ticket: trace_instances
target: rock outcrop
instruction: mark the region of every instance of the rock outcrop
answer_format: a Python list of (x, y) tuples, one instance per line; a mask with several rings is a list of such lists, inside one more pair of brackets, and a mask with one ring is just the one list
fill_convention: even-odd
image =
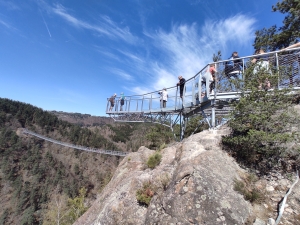
[[(130, 154), (123, 159), (110, 182), (101, 193), (95, 202), (84, 215), (75, 222), (76, 225), (82, 225), (132, 224), (136, 225), (143, 224), (201, 224), (212, 225), (225, 224), (229, 225), (250, 224), (267, 224), (268, 218), (258, 218), (252, 216), (262, 208), (256, 208), (246, 201), (242, 195), (234, 190), (234, 182), (241, 179), (247, 172), (238, 165), (235, 160), (219, 148), (220, 137), (230, 131), (225, 128), (219, 130), (205, 131), (192, 136), (179, 143), (171, 145), (161, 151), (162, 157), (161, 163), (153, 169), (147, 168), (146, 161), (155, 151), (142, 147), (136, 152)], [(142, 205), (137, 202), (136, 194), (137, 190), (142, 188), (144, 184), (149, 184), (150, 191), (154, 194), (148, 207)], [(265, 188), (265, 184), (260, 187)]]

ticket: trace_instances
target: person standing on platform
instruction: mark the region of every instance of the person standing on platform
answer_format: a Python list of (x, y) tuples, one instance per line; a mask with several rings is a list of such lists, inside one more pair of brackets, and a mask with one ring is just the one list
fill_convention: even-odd
[(110, 106), (109, 111), (113, 111), (112, 110), (115, 104), (115, 99), (117, 95), (116, 92), (114, 95), (110, 97), (109, 102), (110, 100)]
[(122, 92), (120, 95), (120, 111), (123, 111), (123, 108), (125, 101), (124, 93)]
[(166, 88), (163, 89), (163, 90), (158, 93), (158, 95), (159, 93), (161, 97), (160, 98), (161, 106), (162, 108), (166, 108), (166, 106), (168, 95)]
[(178, 76), (179, 82), (178, 81), (177, 86), (181, 87), (180, 88), (180, 98), (184, 97), (183, 96), (184, 87), (185, 83), (185, 79), (181, 76)]
[(216, 77), (217, 70), (215, 69), (215, 65), (213, 64), (211, 64), (209, 70), (210, 73), (212, 78), (212, 81), (209, 85), (209, 93), (212, 94), (214, 89), (215, 89), (215, 85)]

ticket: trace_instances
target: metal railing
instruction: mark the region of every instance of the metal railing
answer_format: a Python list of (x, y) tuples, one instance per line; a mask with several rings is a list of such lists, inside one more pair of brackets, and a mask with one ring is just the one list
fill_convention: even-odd
[[(238, 98), (238, 94), (241, 90), (245, 81), (252, 79), (251, 75), (255, 74), (259, 69), (263, 69), (272, 76), (276, 77), (276, 81), (272, 80), (271, 84), (271, 88), (282, 88), (291, 87), (295, 88), (300, 87), (300, 47), (288, 50), (276, 51), (257, 55), (253, 55), (234, 59), (232, 68), (227, 63), (232, 61), (231, 59), (214, 62), (208, 64), (194, 76), (186, 80), (182, 100), (179, 95), (179, 87), (175, 86), (167, 88), (168, 96), (167, 106), (163, 109), (160, 101), (159, 90), (141, 95), (125, 96), (125, 100), (121, 111), (121, 101), (120, 97), (116, 97), (114, 107), (110, 110), (110, 102), (108, 97), (107, 101), (106, 114), (144, 113), (176, 112), (184, 108), (192, 108), (202, 103), (211, 99)], [(218, 72), (216, 74), (216, 82), (214, 91), (210, 94), (209, 85), (208, 68), (213, 63)], [(256, 63), (251, 62), (257, 57)], [(242, 62), (237, 63), (238, 59)], [(204, 83), (206, 78), (206, 86)]]

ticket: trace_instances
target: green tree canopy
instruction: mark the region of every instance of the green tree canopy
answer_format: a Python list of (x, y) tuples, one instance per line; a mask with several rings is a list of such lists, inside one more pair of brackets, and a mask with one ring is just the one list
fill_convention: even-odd
[(278, 12), (282, 13), (286, 15), (283, 21), (283, 25), (278, 28), (275, 24), (269, 28), (264, 28), (260, 30), (256, 31), (255, 36), (256, 35), (255, 41), (253, 45), (256, 50), (261, 49), (261, 48), (267, 51), (273, 51), (281, 49), (287, 47), (292, 44), (296, 43), (300, 41), (300, 0), (283, 0), (278, 2), (272, 6), (272, 12)]
[(279, 166), (279, 162), (287, 163), (293, 157), (299, 160), (300, 156), (298, 147), (289, 148), (287, 143), (297, 143), (299, 135), (298, 124), (299, 126), (299, 116), (295, 111), (293, 107), (295, 102), (295, 98), (290, 89), (275, 89), (271, 91), (261, 90), (259, 81), (268, 79), (275, 84), (278, 75), (273, 75), (262, 69), (256, 74), (253, 74), (252, 68), (248, 68), (245, 73), (245, 91), (241, 96), (239, 100), (235, 105), (230, 120), (228, 124), (231, 129), (231, 134), (227, 136), (223, 137), (222, 141), (226, 149), (241, 162), (252, 168), (256, 169), (263, 173), (267, 172), (275, 166)]

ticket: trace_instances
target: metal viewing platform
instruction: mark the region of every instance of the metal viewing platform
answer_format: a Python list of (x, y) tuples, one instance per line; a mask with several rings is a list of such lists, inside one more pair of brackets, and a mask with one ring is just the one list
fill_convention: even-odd
[[(106, 113), (110, 116), (117, 122), (145, 122), (158, 123), (170, 127), (172, 131), (175, 124), (180, 124), (181, 128), (181, 139), (183, 138), (183, 134), (189, 117), (198, 114), (202, 114), (212, 129), (219, 125), (220, 120), (216, 120), (216, 116), (221, 117), (228, 115), (231, 110), (230, 103), (239, 99), (243, 91), (243, 84), (245, 81), (245, 72), (251, 70), (252, 75), (262, 70), (272, 76), (276, 75), (277, 79), (276, 83), (272, 82), (269, 91), (276, 89), (291, 88), (298, 92), (300, 88), (300, 48), (272, 52), (233, 59), (219, 61), (208, 64), (196, 74), (185, 81), (182, 99), (179, 95), (179, 88), (176, 86), (166, 88), (168, 95), (166, 107), (162, 107), (158, 93), (161, 89), (141, 95), (125, 96), (124, 104), (121, 108), (121, 101), (120, 97), (116, 97), (114, 106), (110, 111), (110, 102), (108, 97), (107, 102)], [(216, 77), (215, 86), (211, 94), (209, 85), (212, 81), (208, 68), (213, 64), (217, 70)], [(256, 63), (252, 63), (254, 58), (257, 59)]]

